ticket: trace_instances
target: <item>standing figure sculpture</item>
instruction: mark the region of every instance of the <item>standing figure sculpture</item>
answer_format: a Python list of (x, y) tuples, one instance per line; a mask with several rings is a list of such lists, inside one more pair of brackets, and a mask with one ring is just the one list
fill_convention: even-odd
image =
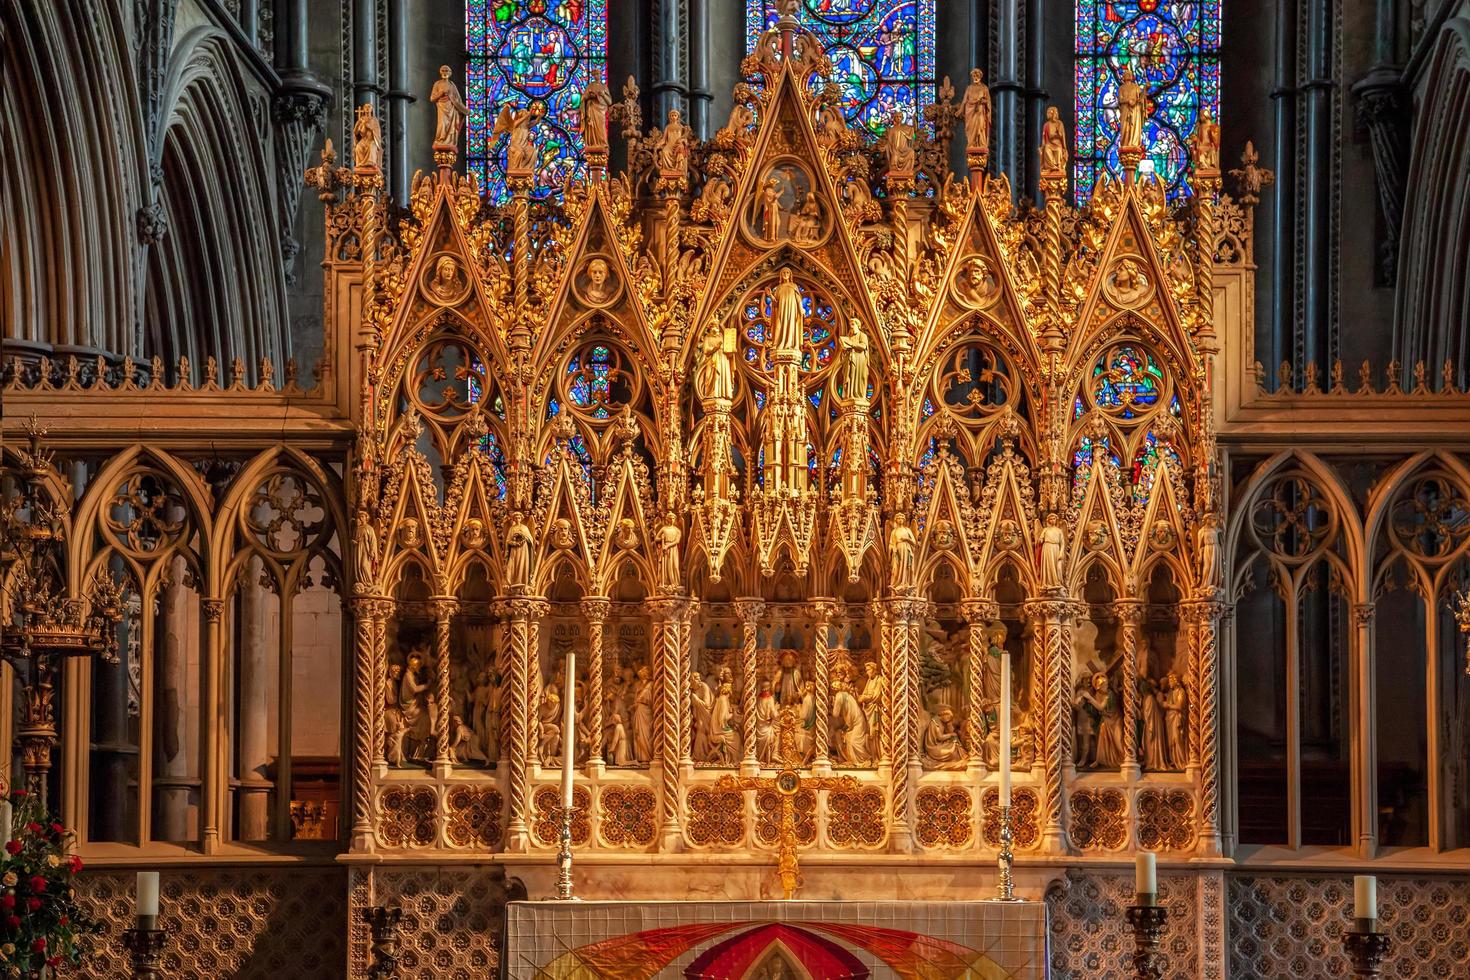
[(1053, 512), (1047, 514), (1044, 527), (1040, 531), (1040, 546), (1039, 567), (1042, 588), (1056, 589), (1062, 587), (1066, 537), (1057, 514)]
[(1219, 171), (1220, 127), (1207, 108), (1202, 108), (1197, 124), (1195, 133), (1190, 141), (1194, 154), (1194, 163), (1197, 170)]
[(889, 173), (895, 176), (908, 176), (913, 174), (915, 165), (914, 127), (904, 122), (902, 115), (897, 109), (891, 113), (889, 126), (884, 132), (879, 142), (879, 148), (884, 154)]
[(672, 512), (667, 515), (666, 522), (660, 530), (658, 539), (660, 551), (660, 588), (672, 592), (677, 591), (680, 585), (680, 568), (679, 547), (681, 532), (675, 520), (675, 516)]
[(1064, 174), (1067, 170), (1069, 150), (1066, 128), (1059, 115), (1057, 106), (1048, 106), (1046, 113), (1046, 118), (1042, 128), (1042, 137), (1040, 149), (1041, 169), (1043, 173)]
[(463, 122), (469, 112), (456, 85), (453, 81), (451, 68), (445, 64), (438, 69), (440, 76), (431, 89), (430, 101), (434, 103), (437, 113), (434, 145), (457, 150)]
[(914, 587), (917, 570), (917, 539), (913, 529), (908, 524), (908, 515), (900, 511), (894, 514), (888, 540), (891, 586), (896, 591), (904, 591)]
[(964, 94), (961, 107), (964, 121), (967, 154), (978, 155), (988, 154), (992, 124), (993, 110), (991, 92), (983, 80), (983, 71), (975, 67), (970, 73), (970, 83)]
[(506, 568), (506, 585), (513, 590), (524, 590), (530, 586), (531, 576), (531, 561), (532, 535), (529, 527), (524, 523), (523, 516), (519, 511), (512, 515), (512, 521), (506, 536), (507, 555)]
[(1161, 701), (1164, 713), (1167, 745), (1170, 770), (1184, 770), (1188, 764), (1187, 693), (1178, 674), (1171, 671), (1165, 677)]
[(653, 150), (656, 164), (662, 173), (682, 177), (686, 176), (689, 163), (691, 131), (682, 121), (682, 115), (678, 109), (669, 110), (667, 123), (654, 144)]
[(865, 754), (873, 758), (881, 757), (881, 721), (886, 701), (887, 689), (887, 679), (878, 671), (878, 664), (870, 659), (864, 665), (865, 677), (864, 686), (857, 699), (865, 716), (867, 734), (870, 741)]
[(1117, 98), (1119, 145), (1121, 150), (1143, 151), (1144, 122), (1147, 106), (1147, 100), (1142, 88), (1136, 80), (1131, 68), (1125, 64), (1120, 72)]
[(850, 322), (849, 334), (839, 340), (843, 355), (843, 393), (851, 405), (861, 401), (867, 401), (868, 391), (868, 365), (870, 342), (859, 319), (853, 318)]
[(733, 399), (734, 353), (725, 350), (724, 333), (718, 326), (711, 324), (706, 330), (701, 340), (699, 372), (696, 376), (696, 393), (705, 404), (722, 401), (727, 403)]
[(517, 110), (508, 104), (502, 106), (492, 131), (492, 137), (504, 134), (509, 134), (506, 169), (508, 173), (527, 173), (534, 170), (536, 159), (536, 148), (531, 140), (531, 129), (545, 116), (545, 105), (537, 100), (525, 109)]
[(353, 129), (353, 155), (355, 169), (360, 173), (372, 173), (380, 170), (382, 155), (381, 128), (371, 103), (364, 103), (358, 107), (356, 119)]
[(775, 177), (768, 177), (762, 188), (760, 197), (761, 217), (760, 228), (761, 234), (767, 241), (775, 241), (779, 238), (782, 210), (780, 181)]
[(770, 346), (774, 360), (782, 354), (794, 355), (799, 365), (805, 320), (801, 290), (794, 282), (791, 270), (787, 268), (781, 270), (779, 281), (773, 291), (774, 311)]
[(583, 90), (580, 107), (580, 126), (584, 150), (588, 153), (606, 153), (608, 149), (608, 112), (611, 105), (611, 96), (607, 85), (599, 79), (592, 79)]

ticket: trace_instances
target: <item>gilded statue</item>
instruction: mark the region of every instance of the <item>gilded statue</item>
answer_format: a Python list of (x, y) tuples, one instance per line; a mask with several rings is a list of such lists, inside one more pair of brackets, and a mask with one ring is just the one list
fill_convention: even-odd
[(989, 150), (993, 113), (991, 92), (983, 80), (983, 71), (975, 67), (970, 73), (970, 80), (963, 97), (961, 107), (965, 129), (967, 154), (986, 154)]
[(1142, 151), (1144, 124), (1147, 106), (1147, 100), (1142, 88), (1136, 80), (1130, 66), (1125, 64), (1121, 69), (1117, 97), (1119, 144), (1120, 149)]
[(915, 584), (917, 572), (917, 541), (915, 533), (908, 523), (908, 515), (901, 511), (894, 513), (888, 539), (891, 585), (896, 592), (912, 588)]
[(785, 267), (780, 274), (779, 281), (773, 292), (775, 310), (772, 328), (771, 350), (774, 355), (785, 353), (800, 357), (805, 319), (800, 288), (794, 283), (792, 271)]
[(779, 178), (769, 176), (763, 184), (760, 194), (760, 204), (761, 214), (760, 229), (762, 237), (770, 242), (779, 239), (783, 210), (781, 199), (782, 193)]
[(436, 107), (436, 119), (435, 144), (446, 148), (457, 149), (463, 123), (469, 112), (456, 85), (453, 81), (451, 68), (446, 64), (439, 69), (439, 78), (431, 89), (430, 100)]
[(1217, 514), (1209, 514), (1204, 517), (1196, 531), (1200, 585), (1203, 590), (1213, 591), (1219, 588), (1221, 584), (1220, 538), (1220, 520)]
[(506, 168), (508, 172), (523, 173), (533, 171), (536, 161), (536, 149), (531, 139), (531, 130), (544, 117), (546, 110), (544, 104), (535, 100), (527, 107), (519, 110), (508, 104), (502, 105), (492, 131), (492, 137), (507, 133), (509, 137)]
[(841, 145), (847, 133), (847, 122), (841, 108), (841, 88), (834, 82), (829, 82), (824, 89), (817, 104), (815, 122), (816, 135), (819, 145), (831, 149)]
[(1197, 170), (1219, 170), (1220, 130), (1219, 124), (1215, 121), (1208, 108), (1202, 107), (1194, 135), (1189, 139), (1194, 152), (1194, 163)]
[(726, 124), (716, 135), (722, 142), (738, 146), (748, 141), (749, 137), (749, 128), (754, 122), (754, 114), (750, 107), (737, 93)]
[(584, 150), (589, 153), (606, 153), (608, 149), (608, 112), (611, 105), (611, 95), (606, 83), (595, 77), (583, 89), (580, 107), (580, 125)]
[(843, 392), (851, 404), (868, 401), (868, 369), (870, 342), (860, 319), (854, 318), (850, 320), (848, 335), (841, 338), (840, 343), (843, 355), (843, 372), (842, 376)]
[(926, 766), (935, 769), (958, 769), (966, 766), (967, 754), (960, 739), (959, 725), (955, 719), (953, 708), (943, 704), (931, 717), (922, 737), (922, 749)]
[(680, 585), (680, 567), (679, 546), (681, 538), (681, 532), (675, 520), (675, 514), (669, 513), (658, 537), (660, 556), (660, 585), (664, 590), (677, 591)]
[(382, 152), (382, 141), (380, 124), (371, 103), (364, 103), (358, 107), (353, 130), (353, 148), (354, 168), (360, 173), (373, 173), (381, 170)]
[(531, 554), (533, 538), (530, 528), (525, 524), (522, 513), (517, 512), (513, 514), (506, 538), (507, 557), (506, 566), (506, 585), (514, 590), (524, 590), (530, 587), (531, 579)]
[(726, 350), (724, 331), (712, 323), (701, 337), (699, 370), (696, 375), (696, 393), (703, 403), (708, 404), (723, 401), (727, 403), (734, 398), (734, 352)]
[(656, 164), (662, 173), (682, 177), (687, 176), (692, 131), (682, 121), (682, 115), (678, 109), (669, 109), (667, 123), (654, 142), (653, 149)]
[(1039, 533), (1040, 545), (1039, 566), (1040, 570), (1041, 586), (1047, 589), (1061, 588), (1063, 584), (1066, 536), (1059, 517), (1054, 511), (1046, 515), (1045, 522)]
[(894, 109), (890, 116), (889, 124), (879, 141), (879, 148), (884, 154), (889, 173), (896, 176), (907, 176), (913, 174), (915, 167), (914, 127), (905, 122), (900, 111)]
[(377, 536), (370, 519), (361, 515), (356, 522), (357, 534), (354, 544), (355, 572), (355, 590), (360, 593), (370, 592), (376, 582), (377, 575), (378, 549)]
[(1042, 138), (1039, 152), (1042, 173), (1065, 174), (1068, 166), (1069, 148), (1067, 131), (1056, 106), (1048, 106), (1041, 134)]

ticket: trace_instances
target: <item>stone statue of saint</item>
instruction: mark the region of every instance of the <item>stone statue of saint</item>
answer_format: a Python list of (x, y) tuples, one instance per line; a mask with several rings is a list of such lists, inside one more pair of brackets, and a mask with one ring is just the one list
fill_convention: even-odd
[(1143, 133), (1147, 104), (1147, 100), (1142, 88), (1136, 80), (1130, 67), (1125, 64), (1121, 71), (1117, 99), (1119, 118), (1119, 148), (1143, 150)]
[(860, 320), (855, 318), (850, 321), (849, 334), (840, 340), (843, 357), (843, 393), (850, 402), (868, 399), (868, 366), (870, 342)]
[(934, 769), (954, 769), (963, 768), (967, 761), (967, 755), (960, 738), (959, 727), (951, 707), (943, 704), (931, 718), (922, 738), (922, 748), (926, 767)]
[(357, 522), (357, 536), (355, 544), (355, 588), (360, 593), (368, 593), (376, 581), (376, 571), (378, 556), (378, 547), (376, 534), (369, 519), (361, 516)]
[(723, 330), (712, 324), (705, 332), (701, 340), (700, 353), (701, 357), (696, 386), (698, 396), (705, 402), (721, 400), (728, 401), (733, 400), (733, 353), (725, 351)]
[(983, 72), (977, 68), (970, 71), (971, 81), (963, 96), (962, 105), (967, 153), (986, 153), (989, 149), (993, 110), (990, 90), (983, 80)]
[(771, 176), (765, 182), (761, 190), (760, 199), (761, 217), (760, 230), (763, 237), (770, 241), (778, 240), (780, 233), (782, 209), (781, 200), (782, 194), (779, 179)]
[(1194, 151), (1194, 163), (1196, 168), (1202, 170), (1219, 170), (1220, 128), (1207, 108), (1201, 110), (1195, 133), (1190, 142)]
[(890, 122), (879, 142), (879, 147), (885, 155), (888, 171), (895, 175), (912, 175), (915, 165), (914, 127), (904, 122), (901, 112), (895, 109), (890, 116)]
[(1040, 150), (1041, 168), (1044, 173), (1066, 173), (1069, 153), (1067, 131), (1056, 106), (1048, 106), (1046, 114), (1046, 118), (1042, 128), (1042, 140)]
[(888, 544), (890, 567), (891, 585), (896, 590), (911, 588), (914, 584), (917, 570), (917, 540), (913, 529), (909, 527), (907, 515), (901, 511), (894, 514), (892, 526), (889, 533)]
[(430, 101), (434, 103), (437, 112), (435, 144), (457, 149), (463, 122), (469, 112), (456, 85), (451, 79), (452, 72), (448, 64), (439, 68), (440, 76), (431, 89)]
[(1039, 566), (1042, 588), (1060, 588), (1063, 583), (1063, 572), (1066, 537), (1058, 516), (1054, 513), (1049, 513), (1046, 518), (1045, 525), (1040, 532), (1040, 555)]
[(660, 586), (667, 590), (677, 590), (680, 584), (680, 568), (679, 545), (682, 535), (671, 512), (666, 518), (666, 522), (659, 532), (658, 541), (660, 552)]
[(524, 589), (530, 586), (532, 535), (530, 529), (524, 522), (521, 512), (515, 512), (506, 537), (507, 548), (506, 585), (513, 589)]
[(800, 355), (805, 317), (802, 307), (801, 289), (794, 283), (791, 269), (781, 270), (779, 282), (773, 292), (775, 306), (770, 345), (773, 355), (785, 352), (794, 353), (799, 360)]
[(683, 124), (680, 111), (672, 108), (668, 114), (668, 121), (654, 144), (653, 150), (656, 164), (662, 172), (684, 176), (687, 172), (690, 150), (689, 144), (691, 133), (690, 128)]
[(594, 78), (583, 90), (580, 108), (580, 125), (583, 141), (584, 150), (588, 152), (606, 152), (608, 148), (608, 112), (611, 105), (611, 97), (609, 89), (603, 81)]
[(492, 131), (492, 137), (503, 133), (509, 135), (506, 166), (508, 172), (525, 172), (533, 170), (536, 160), (536, 149), (531, 140), (531, 130), (545, 115), (545, 106), (537, 100), (525, 109), (517, 110), (508, 104), (502, 106)]
[(1220, 529), (1218, 516), (1211, 516), (1206, 518), (1197, 530), (1197, 540), (1200, 575), (1200, 586), (1205, 589), (1212, 590), (1219, 588), (1221, 577), (1219, 550)]
[(1169, 763), (1168, 768), (1172, 770), (1184, 770), (1188, 762), (1188, 742), (1187, 715), (1188, 695), (1178, 674), (1172, 671), (1167, 674), (1161, 687), (1160, 705), (1163, 710)]
[(381, 170), (382, 150), (382, 141), (380, 124), (371, 104), (365, 103), (358, 108), (353, 130), (353, 149), (354, 167), (358, 172), (371, 173)]

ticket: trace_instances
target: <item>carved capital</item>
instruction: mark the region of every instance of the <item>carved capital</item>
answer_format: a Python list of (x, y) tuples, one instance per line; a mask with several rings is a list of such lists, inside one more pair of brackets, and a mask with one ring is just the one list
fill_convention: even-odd
[(450, 596), (435, 596), (428, 601), (436, 620), (442, 621), (448, 621), (458, 609), (458, 600)]
[(751, 624), (758, 620), (765, 612), (765, 601), (759, 598), (744, 597), (736, 599), (733, 604), (738, 615), (744, 623)]
[(661, 595), (645, 599), (643, 604), (645, 609), (656, 619), (671, 621), (678, 621), (691, 601), (687, 598), (679, 596)]
[(1131, 626), (1135, 628), (1141, 624), (1144, 618), (1143, 604), (1137, 600), (1118, 600), (1110, 606), (1111, 612), (1120, 626)]
[(839, 605), (834, 599), (827, 597), (814, 597), (808, 603), (809, 614), (814, 618), (822, 622), (829, 622), (839, 612)]
[(901, 625), (907, 625), (922, 622), (927, 615), (930, 603), (927, 599), (911, 596), (896, 596), (884, 600), (894, 623)]
[(964, 599), (961, 604), (961, 612), (966, 621), (973, 625), (987, 624), (999, 618), (1000, 614), (999, 604), (993, 600), (985, 599)]
[(201, 603), (205, 618), (207, 623), (211, 625), (217, 624), (221, 621), (225, 604), (223, 599), (203, 599)]
[(1376, 609), (1375, 603), (1359, 603), (1352, 606), (1352, 614), (1354, 626), (1358, 628), (1367, 628), (1373, 625)]
[(1066, 599), (1052, 598), (1027, 600), (1024, 606), (1025, 615), (1030, 622), (1039, 624), (1050, 623), (1059, 624), (1070, 621), (1076, 613), (1079, 604)]
[(590, 625), (598, 626), (602, 625), (610, 615), (611, 601), (608, 597), (593, 596), (583, 597), (579, 604), (583, 615)]
[(549, 612), (549, 603), (541, 596), (510, 596), (497, 598), (492, 606), (493, 613), (503, 619), (522, 622), (543, 617)]

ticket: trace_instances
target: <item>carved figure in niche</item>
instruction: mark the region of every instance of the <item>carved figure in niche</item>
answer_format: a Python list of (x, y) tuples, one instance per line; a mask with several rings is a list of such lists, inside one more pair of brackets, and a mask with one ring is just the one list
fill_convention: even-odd
[(1022, 542), (1021, 528), (1015, 520), (1007, 518), (1000, 521), (997, 526), (996, 537), (996, 546), (1002, 550), (1013, 550), (1019, 547)]
[(799, 698), (803, 683), (802, 672), (794, 652), (788, 650), (781, 654), (774, 684), (774, 692), (777, 702), (784, 706), (795, 704)]
[[(1169, 768), (1169, 760), (1166, 730), (1162, 707), (1159, 700), (1159, 682), (1143, 675), (1139, 680), (1142, 734), (1142, 750), (1140, 762), (1145, 767), (1152, 770), (1165, 770)], [(1144, 650), (1140, 662), (1146, 662), (1147, 651)]]
[(556, 519), (553, 523), (551, 539), (554, 547), (561, 550), (569, 550), (576, 544), (571, 519), (564, 517)]
[(1039, 561), (1042, 588), (1061, 588), (1063, 583), (1066, 538), (1064, 529), (1060, 526), (1060, 518), (1055, 512), (1047, 513), (1044, 527), (1039, 530), (1040, 548)]
[(986, 630), (987, 654), (982, 663), (981, 676), (981, 690), (984, 703), (998, 705), (1001, 694), (1000, 687), (1000, 664), (1007, 636), (1007, 630), (1003, 623), (993, 622)]
[(1154, 522), (1151, 526), (1148, 537), (1149, 544), (1156, 550), (1166, 551), (1172, 548), (1176, 542), (1177, 538), (1173, 525), (1166, 520), (1161, 519)]
[(738, 714), (733, 707), (732, 684), (725, 680), (721, 685), (710, 712), (710, 748), (707, 761), (721, 765), (732, 765), (739, 758), (741, 750)]
[(1220, 128), (1207, 108), (1202, 108), (1196, 127), (1196, 131), (1190, 141), (1194, 154), (1194, 162), (1197, 170), (1219, 170)]
[[(854, 767), (867, 765), (871, 761), (870, 740), (876, 740), (876, 729), (869, 728), (871, 717), (850, 690), (847, 680), (834, 681), (833, 703), (831, 717), (835, 754), (839, 764)], [(876, 666), (869, 662), (869, 668)]]
[(580, 110), (580, 127), (583, 140), (584, 150), (590, 153), (600, 152), (605, 153), (608, 149), (608, 111), (611, 105), (611, 94), (605, 83), (599, 79), (594, 78), (583, 88)]
[(611, 272), (608, 262), (603, 257), (592, 257), (586, 265), (586, 283), (582, 290), (582, 297), (588, 305), (601, 306), (608, 304), (615, 298), (616, 292), (615, 286), (611, 281)]
[(799, 244), (813, 244), (821, 238), (821, 221), (820, 210), (815, 195), (809, 193), (797, 211), (788, 218), (792, 238)]
[(397, 663), (390, 663), (388, 667), (388, 682), (386, 696), (384, 724), (386, 734), (385, 759), (390, 766), (401, 766), (403, 762), (403, 754), (405, 729), (400, 700), (400, 691), (404, 665)]
[(408, 549), (418, 548), (422, 543), (422, 536), (419, 521), (415, 518), (410, 517), (403, 520), (399, 530), (399, 541), (401, 546)]
[(734, 356), (731, 343), (727, 343), (726, 332), (712, 323), (706, 330), (701, 340), (701, 359), (696, 381), (697, 393), (704, 403), (723, 401), (727, 403), (733, 399)]
[(1119, 148), (1143, 150), (1143, 138), (1144, 122), (1147, 106), (1147, 100), (1141, 87), (1136, 80), (1130, 67), (1126, 64), (1121, 68), (1117, 98), (1117, 105), (1119, 116)]
[(1211, 514), (1204, 517), (1196, 532), (1199, 559), (1200, 577), (1200, 585), (1202, 589), (1212, 592), (1220, 587), (1221, 581), (1220, 548), (1220, 521), (1218, 515)]
[(780, 237), (781, 221), (784, 212), (782, 205), (782, 191), (779, 179), (775, 177), (768, 177), (761, 190), (760, 201), (761, 214), (760, 229), (762, 237), (769, 241), (775, 241)]
[(1104, 550), (1108, 543), (1107, 525), (1102, 520), (1094, 520), (1089, 522), (1084, 532), (1083, 543), (1088, 550), (1096, 552)]
[(561, 699), (554, 684), (546, 687), (540, 700), (539, 716), (539, 738), (538, 743), (541, 762), (543, 766), (560, 766), (563, 752), (563, 737), (561, 721)]
[(660, 587), (668, 591), (677, 591), (680, 586), (680, 563), (679, 548), (681, 533), (675, 521), (675, 515), (671, 512), (666, 516), (666, 521), (659, 533), (660, 561)]
[(525, 523), (521, 512), (514, 512), (506, 538), (507, 553), (506, 572), (506, 582), (511, 591), (523, 591), (530, 587), (531, 575), (531, 551), (533, 539), (530, 529)]
[(774, 696), (771, 683), (766, 680), (760, 688), (753, 711), (755, 719), (755, 753), (762, 765), (768, 765), (775, 761), (775, 726), (779, 713), (779, 708)]
[(356, 539), (354, 543), (355, 590), (360, 593), (370, 592), (377, 579), (378, 545), (376, 533), (369, 518), (361, 515), (356, 522)]
[(843, 393), (850, 403), (866, 402), (868, 398), (868, 370), (870, 342), (860, 319), (854, 318), (850, 320), (848, 334), (839, 340), (843, 356)]
[(1092, 690), (1094, 702), (1099, 705), (1098, 733), (1095, 754), (1095, 763), (1099, 768), (1115, 769), (1122, 765), (1124, 754), (1124, 737), (1119, 699), (1112, 690), (1106, 672), (1098, 671), (1092, 678)]
[(691, 711), (691, 755), (696, 762), (709, 762), (710, 750), (710, 723), (713, 704), (713, 695), (709, 685), (703, 681), (701, 673), (695, 670), (691, 675), (689, 684)]
[(606, 749), (606, 758), (611, 765), (618, 766), (628, 766), (634, 764), (634, 760), (630, 758), (627, 731), (620, 712), (613, 712), (608, 719), (604, 736)]
[(439, 78), (431, 89), (430, 100), (436, 107), (436, 121), (435, 144), (457, 149), (464, 118), (470, 113), (453, 81), (451, 68), (445, 64), (439, 68)]
[(946, 519), (939, 519), (934, 522), (932, 542), (935, 548), (941, 551), (948, 551), (954, 548), (958, 541), (953, 522)]
[(510, 104), (502, 105), (492, 130), (492, 138), (507, 133), (509, 140), (507, 149), (506, 168), (508, 173), (528, 173), (534, 170), (537, 154), (536, 148), (531, 139), (531, 129), (540, 122), (546, 113), (545, 105), (539, 101), (534, 101), (524, 109), (517, 110)]
[(864, 747), (864, 757), (877, 757), (882, 753), (879, 741), (881, 734), (881, 718), (887, 698), (887, 680), (879, 671), (877, 662), (869, 660), (864, 663), (864, 686), (857, 699), (865, 716), (865, 730), (871, 742)]
[(1056, 106), (1048, 106), (1046, 113), (1046, 118), (1042, 128), (1042, 140), (1040, 150), (1041, 168), (1043, 172), (1054, 174), (1065, 174), (1068, 166), (1069, 148), (1067, 133)]
[(649, 763), (653, 756), (653, 720), (654, 686), (651, 679), (649, 668), (645, 665), (638, 668), (636, 672), (636, 679), (633, 689), (633, 726), (631, 755), (634, 763)]
[(783, 353), (794, 354), (799, 363), (805, 318), (802, 306), (801, 289), (794, 283), (792, 272), (789, 268), (782, 268), (778, 283), (773, 292), (775, 307), (771, 346), (773, 355)]
[(478, 518), (468, 518), (462, 528), (460, 535), (461, 542), (464, 547), (471, 550), (478, 550), (485, 546), (487, 538), (483, 522)]
[(967, 756), (961, 741), (953, 710), (945, 704), (931, 718), (923, 736), (922, 745), (925, 764), (931, 769), (958, 769), (966, 766)]
[(485, 755), (474, 732), (461, 715), (454, 715), (452, 720), (451, 755), (458, 763), (487, 762)]
[(900, 511), (894, 514), (888, 540), (891, 583), (895, 591), (911, 589), (915, 583), (917, 555), (917, 541), (913, 529), (908, 527), (908, 515)]
[(1090, 768), (1096, 764), (1096, 753), (1099, 718), (1101, 711), (1087, 677), (1078, 682), (1077, 689), (1072, 702), (1074, 731), (1074, 762), (1078, 768)]
[(797, 710), (800, 727), (798, 733), (798, 743), (803, 761), (809, 763), (814, 755), (815, 745), (815, 682), (808, 680), (802, 686), (800, 703)]
[(1000, 293), (1000, 281), (986, 259), (981, 256), (971, 256), (964, 261), (958, 271), (956, 282), (956, 293), (962, 304), (975, 309), (983, 309), (991, 305)]
[(884, 154), (889, 174), (895, 176), (908, 176), (913, 174), (915, 162), (914, 127), (904, 122), (902, 114), (899, 110), (893, 110), (890, 115), (889, 125), (879, 140), (879, 148)]
[(424, 662), (422, 657), (416, 652), (410, 654), (400, 680), (398, 701), (402, 724), (402, 746), (399, 759), (405, 758), (420, 760), (428, 758), (433, 735), (432, 723), (433, 719), (432, 700), (429, 695), (430, 685), (422, 676)]
[(443, 304), (451, 304), (457, 302), (464, 292), (465, 282), (460, 278), (458, 264), (452, 256), (442, 255), (434, 263), (434, 274), (429, 281), (428, 288), (431, 298)]
[(1107, 280), (1108, 290), (1111, 299), (1120, 306), (1133, 306), (1146, 297), (1150, 290), (1150, 283), (1146, 273), (1138, 261), (1130, 257), (1123, 257), (1117, 263)]
[(481, 669), (470, 695), (471, 708), (471, 727), (477, 737), (487, 763), (497, 761), (499, 754), (499, 716), (500, 688), (490, 668)]
[(1180, 770), (1186, 768), (1188, 757), (1187, 713), (1188, 695), (1178, 674), (1170, 671), (1165, 678), (1162, 687), (1161, 704), (1164, 714), (1169, 764), (1169, 769)]
[(634, 550), (638, 544), (638, 539), (635, 522), (630, 518), (623, 518), (619, 521), (615, 539), (615, 543), (618, 548), (624, 550)]
[(678, 109), (670, 109), (667, 118), (667, 123), (655, 141), (653, 149), (656, 164), (662, 173), (684, 177), (687, 173), (690, 150), (689, 143), (692, 133), (687, 126), (682, 123), (682, 115)]
[(1091, 665), (1096, 662), (1098, 631), (1097, 625), (1087, 618), (1080, 618), (1072, 630), (1072, 647), (1074, 664), (1081, 665)]
[(371, 103), (364, 103), (358, 107), (353, 130), (353, 147), (354, 167), (360, 173), (373, 173), (381, 170), (382, 148), (380, 125)]
[(955, 652), (951, 647), (947, 633), (938, 622), (931, 620), (926, 625), (925, 631), (928, 641), (923, 650), (921, 664), (921, 680), (930, 710), (936, 710), (942, 706), (957, 707), (963, 703), (965, 685), (956, 662)]
[(992, 122), (992, 105), (991, 92), (983, 80), (983, 72), (977, 68), (970, 71), (970, 83), (964, 94), (961, 107), (963, 115), (966, 138), (967, 154), (988, 154)]

